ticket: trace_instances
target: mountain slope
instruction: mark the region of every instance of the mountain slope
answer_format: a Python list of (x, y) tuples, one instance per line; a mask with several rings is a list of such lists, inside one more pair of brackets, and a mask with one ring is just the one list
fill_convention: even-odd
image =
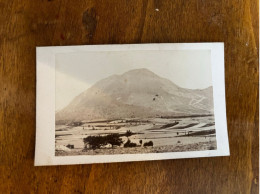
[(56, 114), (56, 120), (81, 120), (104, 119), (119, 118), (140, 117), (144, 117), (178, 115), (205, 114), (213, 113), (212, 86), (203, 90), (193, 90), (181, 88), (179, 87), (169, 80), (160, 77), (147, 69), (135, 69), (127, 72), (121, 75), (114, 75), (99, 81), (90, 88), (78, 96), (65, 108), (57, 113)]

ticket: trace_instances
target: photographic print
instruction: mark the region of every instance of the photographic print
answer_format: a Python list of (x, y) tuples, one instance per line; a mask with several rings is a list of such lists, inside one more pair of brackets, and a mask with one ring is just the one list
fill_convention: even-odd
[[(49, 165), (53, 164), (110, 162), (161, 159), (223, 155), (229, 155), (225, 115), (225, 105), (224, 86), (220, 89), (222, 97), (213, 94), (218, 91), (219, 83), (223, 85), (224, 79), (214, 86), (214, 62), (213, 58), (219, 52), (222, 56), (224, 47), (221, 43), (213, 44), (165, 44), (131, 45), (84, 46), (72, 47), (54, 47), (38, 48), (42, 52), (37, 51), (37, 57), (40, 52), (41, 57), (37, 58), (37, 68), (40, 64), (39, 59), (45, 60), (46, 71), (51, 71), (51, 79), (43, 78), (54, 84), (47, 89), (51, 95), (46, 101), (51, 100), (50, 109), (45, 111), (52, 111), (51, 117), (48, 113), (49, 130), (45, 129), (45, 133), (50, 132), (44, 144), (42, 139), (38, 150), (47, 149), (43, 148), (46, 143), (52, 141), (49, 149), (54, 162), (49, 163), (39, 162), (41, 164)], [(218, 129), (217, 121), (218, 111), (216, 111), (218, 99), (222, 102), (222, 128)], [(223, 64), (219, 63), (217, 68), (223, 68)], [(45, 82), (44, 88), (49, 87)], [(40, 93), (39, 87), (36, 94)], [(48, 140), (49, 135), (54, 135)], [(36, 156), (37, 154), (37, 142), (36, 144)], [(218, 133), (221, 139), (217, 138)]]

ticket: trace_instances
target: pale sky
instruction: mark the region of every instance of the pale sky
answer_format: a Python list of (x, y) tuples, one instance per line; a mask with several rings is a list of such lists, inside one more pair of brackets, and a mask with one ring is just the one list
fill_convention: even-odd
[(60, 54), (56, 54), (56, 111), (61, 109), (68, 105), (73, 99), (75, 97), (90, 87), (98, 81), (114, 74), (122, 74), (130, 70), (135, 69), (146, 68), (160, 76), (168, 79), (182, 88), (197, 89), (201, 89), (206, 88), (212, 85), (211, 63), (210, 50), (183, 50), (167, 51), (117, 51), (89, 52), (91, 51)]

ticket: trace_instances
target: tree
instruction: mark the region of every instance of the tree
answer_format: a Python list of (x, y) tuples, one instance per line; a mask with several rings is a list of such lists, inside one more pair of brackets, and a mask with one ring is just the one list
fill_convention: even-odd
[(115, 145), (119, 146), (123, 143), (122, 139), (121, 139), (119, 134), (111, 134), (109, 135), (108, 135), (104, 138), (106, 138), (106, 142), (112, 145), (112, 147)]
[(153, 142), (151, 141), (147, 142), (145, 142), (144, 144), (144, 148), (146, 146), (153, 146)]
[(88, 144), (89, 146), (90, 144), (91, 148), (95, 149), (99, 149), (100, 147), (105, 145), (107, 144), (106, 139), (104, 136), (89, 136), (83, 139), (83, 140), (85, 144), (85, 146), (86, 148)]
[(113, 148), (114, 145), (120, 146), (123, 142), (122, 139), (121, 139), (119, 134), (108, 134), (110, 135), (102, 136), (89, 136), (83, 139), (83, 141), (85, 144), (85, 148), (87, 148), (89, 144), (89, 147), (90, 145), (92, 149), (98, 149), (102, 146), (104, 146), (108, 144), (111, 144)]
[(126, 137), (128, 137), (134, 134), (133, 133), (133, 132), (129, 130), (127, 130), (125, 134)]
[(125, 142), (124, 147), (136, 147), (137, 145), (137, 144), (130, 141), (130, 139), (128, 139), (126, 143)]

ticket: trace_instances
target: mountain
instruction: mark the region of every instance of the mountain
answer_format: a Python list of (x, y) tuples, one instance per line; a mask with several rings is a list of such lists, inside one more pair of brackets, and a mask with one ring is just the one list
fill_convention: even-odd
[(209, 114), (213, 113), (213, 94), (212, 87), (200, 90), (185, 89), (178, 86), (169, 80), (159, 76), (147, 69), (136, 69), (127, 72), (121, 75), (114, 75), (99, 81), (90, 88), (73, 99), (73, 101), (66, 107), (62, 110), (56, 113), (56, 121), (61, 120), (81, 120), (106, 119), (119, 118), (142, 117), (168, 116), (200, 114)]

